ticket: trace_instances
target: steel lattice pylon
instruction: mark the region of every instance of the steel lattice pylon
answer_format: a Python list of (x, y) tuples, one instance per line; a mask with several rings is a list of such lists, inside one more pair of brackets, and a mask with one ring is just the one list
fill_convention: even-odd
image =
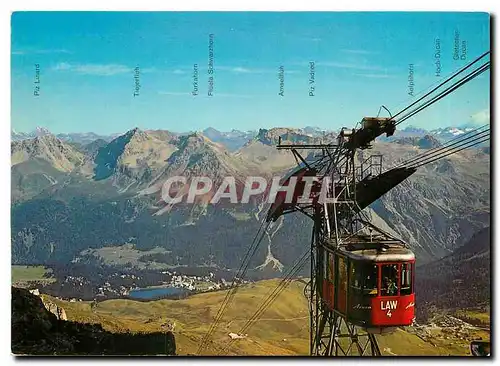
[[(309, 287), (306, 292), (309, 299), (310, 325), (310, 354), (317, 356), (381, 356), (375, 335), (368, 333), (361, 328), (352, 324), (340, 313), (327, 307), (321, 297), (325, 254), (350, 243), (360, 235), (375, 232), (388, 240), (394, 239), (370, 223), (367, 216), (358, 205), (356, 194), (358, 183), (369, 176), (381, 175), (382, 161), (381, 155), (371, 155), (366, 159), (362, 156), (356, 157), (356, 149), (369, 147), (366, 139), (362, 134), (367, 132), (361, 129), (361, 139), (365, 138), (359, 145), (354, 135), (356, 130), (348, 130), (349, 135), (340, 133), (337, 144), (312, 145), (277, 145), (278, 149), (290, 149), (300, 167), (316, 171), (316, 176), (323, 186), (327, 185), (327, 197), (334, 198), (332, 202), (313, 205), (305, 205), (297, 204), (284, 210), (283, 214), (296, 211), (300, 211), (313, 219), (314, 223), (310, 249), (311, 266)], [(310, 151), (305, 158), (299, 151)], [(378, 131), (375, 135), (380, 135), (383, 131)]]
[(337, 248), (347, 242), (359, 232), (364, 229), (364, 215), (357, 208), (355, 183), (361, 179), (365, 168), (362, 163), (356, 170), (355, 161), (355, 155), (353, 151), (343, 151), (339, 149), (334, 156), (334, 160), (337, 164), (332, 166), (330, 194), (336, 198), (335, 203), (325, 204), (317, 210), (315, 215), (314, 230), (315, 234), (311, 244), (311, 250), (314, 254), (311, 264), (311, 282), (314, 287), (314, 301), (311, 301), (311, 319), (313, 319), (311, 326), (310, 354), (320, 356), (348, 356), (352, 355), (363, 356), (380, 356), (380, 352), (375, 335), (364, 332), (359, 328), (348, 323), (342, 314), (329, 309), (321, 299), (323, 276), (323, 264), (325, 260), (326, 246)]
[(321, 356), (380, 356), (381, 354), (375, 335), (369, 333), (354, 325), (348, 323), (342, 315), (328, 309), (324, 309), (320, 314), (320, 322), (318, 323), (316, 337), (314, 347), (310, 355)]

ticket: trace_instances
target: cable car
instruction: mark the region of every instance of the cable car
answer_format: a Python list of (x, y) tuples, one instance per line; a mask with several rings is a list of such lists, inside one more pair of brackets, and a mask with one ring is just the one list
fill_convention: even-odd
[(392, 331), (399, 326), (408, 326), (412, 324), (415, 318), (415, 296), (414, 289), (415, 267), (415, 256), (403, 243), (396, 240), (384, 241), (372, 241), (369, 235), (357, 235), (356, 241), (332, 250), (328, 245), (323, 246), (324, 265), (322, 293), (322, 300), (325, 306), (345, 317), (346, 321), (364, 328), (371, 333), (384, 333)]

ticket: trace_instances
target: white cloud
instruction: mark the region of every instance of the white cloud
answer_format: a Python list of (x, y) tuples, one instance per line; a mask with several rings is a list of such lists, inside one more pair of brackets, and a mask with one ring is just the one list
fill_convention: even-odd
[(116, 64), (71, 64), (63, 62), (54, 66), (51, 70), (58, 71), (70, 71), (85, 75), (110, 76), (120, 74), (129, 73), (133, 71), (133, 68), (124, 65)]
[(359, 70), (366, 71), (384, 71), (384, 69), (380, 67), (372, 65), (353, 63), (330, 62), (329, 62), (317, 62), (316, 65), (319, 66), (336, 68), (349, 69)]
[(234, 73), (255, 73), (259, 71), (255, 69), (251, 69), (239, 66), (215, 66), (215, 71), (228, 71)]
[(474, 123), (483, 125), (485, 124), (489, 124), (490, 122), (490, 112), (489, 108), (487, 108), (483, 110), (476, 113), (471, 116), (471, 119)]
[(239, 73), (249, 73), (253, 72), (249, 69), (241, 67), (235, 67), (231, 69), (232, 72)]
[(65, 49), (47, 49), (45, 50), (37, 50), (33, 51), (33, 53), (48, 54), (56, 53), (71, 54), (71, 52)]
[(71, 52), (65, 49), (42, 49), (38, 50), (23, 50), (11, 51), (12, 55), (16, 55), (35, 54), (53, 54), (60, 53), (67, 54), (71, 54)]
[(140, 73), (152, 73), (159, 72), (157, 71), (159, 70), (154, 67), (151, 67), (147, 68), (140, 68)]
[(355, 76), (365, 77), (366, 78), (393, 78), (393, 76), (388, 74), (368, 73), (356, 73)]
[[(226, 97), (235, 98), (252, 98), (252, 96), (250, 95), (239, 94), (225, 93), (214, 93), (212, 97), (211, 95), (210, 97), (206, 94), (205, 93), (201, 93), (196, 96), (198, 99), (199, 97), (204, 98), (204, 97), (209, 98)], [(182, 92), (160, 91), (158, 91), (158, 92), (159, 95), (174, 96), (192, 96), (192, 93)]]
[(251, 95), (237, 94), (219, 93), (214, 93), (214, 97), (223, 97), (246, 98), (252, 98), (252, 96)]
[[(273, 74), (278, 73), (278, 67), (274, 68), (265, 68), (261, 69), (257, 68), (250, 68), (242, 66), (232, 66), (216, 65), (214, 68), (216, 72), (227, 72), (235, 74)], [(179, 75), (189, 74), (193, 72), (193, 68), (185, 67), (180, 67), (173, 70), (168, 70), (167, 72)], [(294, 70), (289, 70), (285, 68), (285, 74), (293, 74), (300, 73), (300, 71)], [(199, 65), (198, 71), (201, 73), (205, 72), (206, 69), (201, 64), (201, 68)], [(156, 69), (155, 72), (162, 72), (164, 71)]]
[[(216, 66), (214, 71), (228, 71), (232, 73), (241, 74), (273, 74), (278, 73), (278, 67), (270, 69), (258, 69), (248, 68), (240, 66)], [(285, 74), (292, 74), (299, 73), (299, 71), (295, 70), (289, 70), (285, 68)]]
[(82, 74), (91, 75), (96, 75), (107, 76), (132, 72), (133, 68), (122, 65), (116, 64), (86, 64), (82, 65), (78, 65), (74, 67), (75, 71)]
[(52, 68), (54, 71), (69, 70), (71, 69), (71, 65), (68, 63), (63, 62), (59, 63)]
[(184, 92), (174, 92), (164, 91), (160, 91), (157, 93), (161, 95), (176, 96), (184, 96), (191, 95), (190, 93)]

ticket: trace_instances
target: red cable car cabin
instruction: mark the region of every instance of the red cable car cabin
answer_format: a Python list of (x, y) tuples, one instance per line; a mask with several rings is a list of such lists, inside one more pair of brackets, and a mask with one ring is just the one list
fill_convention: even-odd
[(369, 332), (378, 333), (389, 331), (394, 327), (411, 325), (415, 316), (415, 298), (414, 289), (415, 257), (413, 253), (401, 243), (396, 241), (384, 242), (370, 242), (369, 238), (359, 242), (343, 246), (338, 249), (323, 249), (324, 263), (322, 300), (328, 308), (341, 314), (350, 323), (366, 328)]

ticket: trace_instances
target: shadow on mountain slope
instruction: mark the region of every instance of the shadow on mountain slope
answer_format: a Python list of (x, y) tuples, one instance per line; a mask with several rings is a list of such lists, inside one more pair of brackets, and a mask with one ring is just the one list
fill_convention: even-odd
[(12, 287), (12, 316), (11, 325), (12, 329), (11, 350), (15, 355), (175, 355), (175, 340), (171, 332), (139, 333), (112, 333), (103, 329), (101, 325), (93, 324), (84, 324), (71, 321), (58, 320), (54, 314), (46, 310), (40, 298), (23, 289)]
[(417, 301), (417, 319), (424, 322), (427, 318), (429, 309), (433, 307), (440, 309), (462, 309), (482, 307), (487, 307), (490, 302), (490, 271), (491, 265), (490, 250), (491, 244), (490, 227), (486, 227), (478, 232), (464, 245), (456, 249), (452, 254), (433, 262), (417, 268), (416, 292), (418, 296)]

